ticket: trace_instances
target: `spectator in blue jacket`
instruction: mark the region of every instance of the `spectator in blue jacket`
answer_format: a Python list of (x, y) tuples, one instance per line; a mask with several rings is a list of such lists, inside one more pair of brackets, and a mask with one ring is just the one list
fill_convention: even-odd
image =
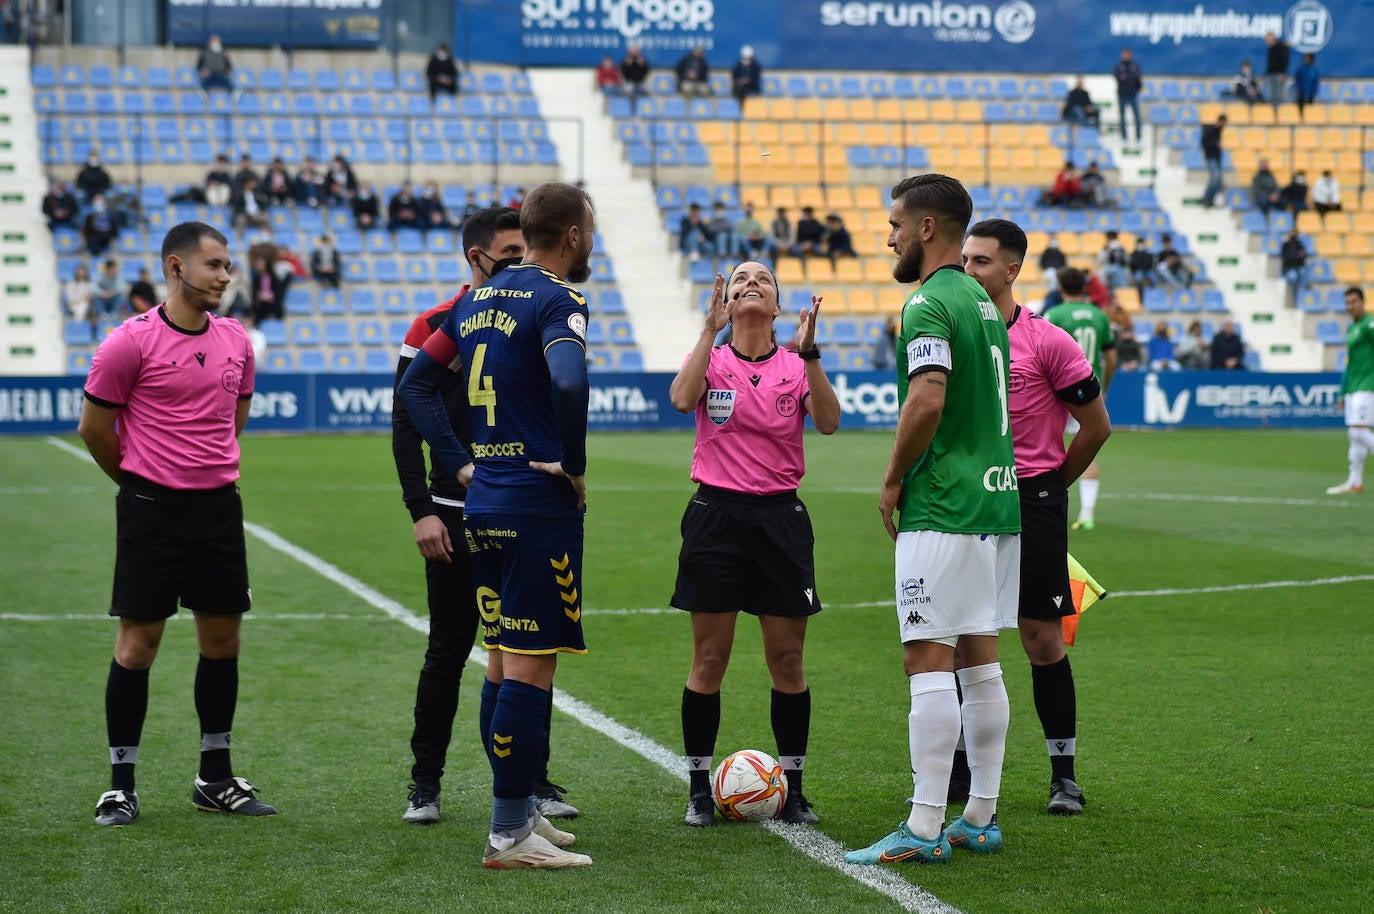
[(1293, 77), (1297, 104), (1300, 119), (1302, 119), (1306, 105), (1312, 103), (1316, 100), (1320, 83), (1320, 74), (1316, 65), (1315, 54), (1307, 53), (1302, 56), (1302, 62), (1295, 71)]

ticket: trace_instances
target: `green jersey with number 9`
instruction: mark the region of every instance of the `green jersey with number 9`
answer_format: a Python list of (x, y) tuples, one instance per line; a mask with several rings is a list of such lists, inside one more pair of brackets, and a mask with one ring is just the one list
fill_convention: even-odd
[(1052, 323), (1069, 333), (1078, 343), (1088, 360), (1099, 383), (1103, 382), (1103, 353), (1114, 346), (1114, 337), (1110, 320), (1105, 312), (1095, 304), (1088, 302), (1064, 302), (1049, 309), (1043, 316)]
[(1008, 409), (1009, 343), (1005, 323), (981, 286), (955, 266), (938, 269), (904, 304), (897, 349), (899, 403), (905, 404), (914, 371), (943, 368), (948, 371), (943, 415), (929, 447), (905, 477), (899, 506), (901, 532), (924, 530), (963, 534), (1020, 533), (1020, 511)]

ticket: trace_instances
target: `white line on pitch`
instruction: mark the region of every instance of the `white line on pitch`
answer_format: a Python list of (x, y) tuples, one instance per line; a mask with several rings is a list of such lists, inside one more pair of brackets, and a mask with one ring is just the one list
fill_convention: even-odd
[[(844, 848), (822, 833), (809, 828), (788, 826), (768, 821), (767, 828), (810, 857), (893, 899), (905, 910), (925, 914), (961, 914), (958, 910), (891, 871), (880, 867), (865, 867), (844, 863)], [(427, 635), (429, 622), (398, 602), (384, 595), (330, 563), (257, 524), (245, 522), (245, 530), (275, 549), (287, 555), (408, 627)], [(683, 782), (688, 780), (685, 760), (649, 737), (623, 725), (563, 691), (555, 689), (554, 706), (584, 724), (655, 763)], [(89, 454), (50, 436), (49, 441), (71, 454), (90, 461)], [(485, 669), (486, 653), (474, 647), (469, 660)]]

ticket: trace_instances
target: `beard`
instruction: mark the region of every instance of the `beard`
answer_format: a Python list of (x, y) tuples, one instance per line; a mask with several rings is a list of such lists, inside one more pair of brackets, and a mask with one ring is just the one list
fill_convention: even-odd
[(917, 241), (905, 253), (901, 254), (893, 268), (892, 274), (895, 280), (901, 283), (909, 283), (916, 282), (921, 278), (924, 260), (922, 247)]
[(589, 255), (582, 257), (581, 261), (571, 266), (568, 273), (568, 280), (577, 284), (585, 283), (591, 276), (591, 270), (589, 262)]

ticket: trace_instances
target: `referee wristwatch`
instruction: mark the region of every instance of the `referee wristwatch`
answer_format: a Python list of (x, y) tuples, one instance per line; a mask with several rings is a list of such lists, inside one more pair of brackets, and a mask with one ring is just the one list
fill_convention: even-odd
[(806, 350), (798, 350), (797, 354), (799, 358), (805, 361), (816, 361), (821, 359), (821, 352), (819, 347), (814, 347)]

